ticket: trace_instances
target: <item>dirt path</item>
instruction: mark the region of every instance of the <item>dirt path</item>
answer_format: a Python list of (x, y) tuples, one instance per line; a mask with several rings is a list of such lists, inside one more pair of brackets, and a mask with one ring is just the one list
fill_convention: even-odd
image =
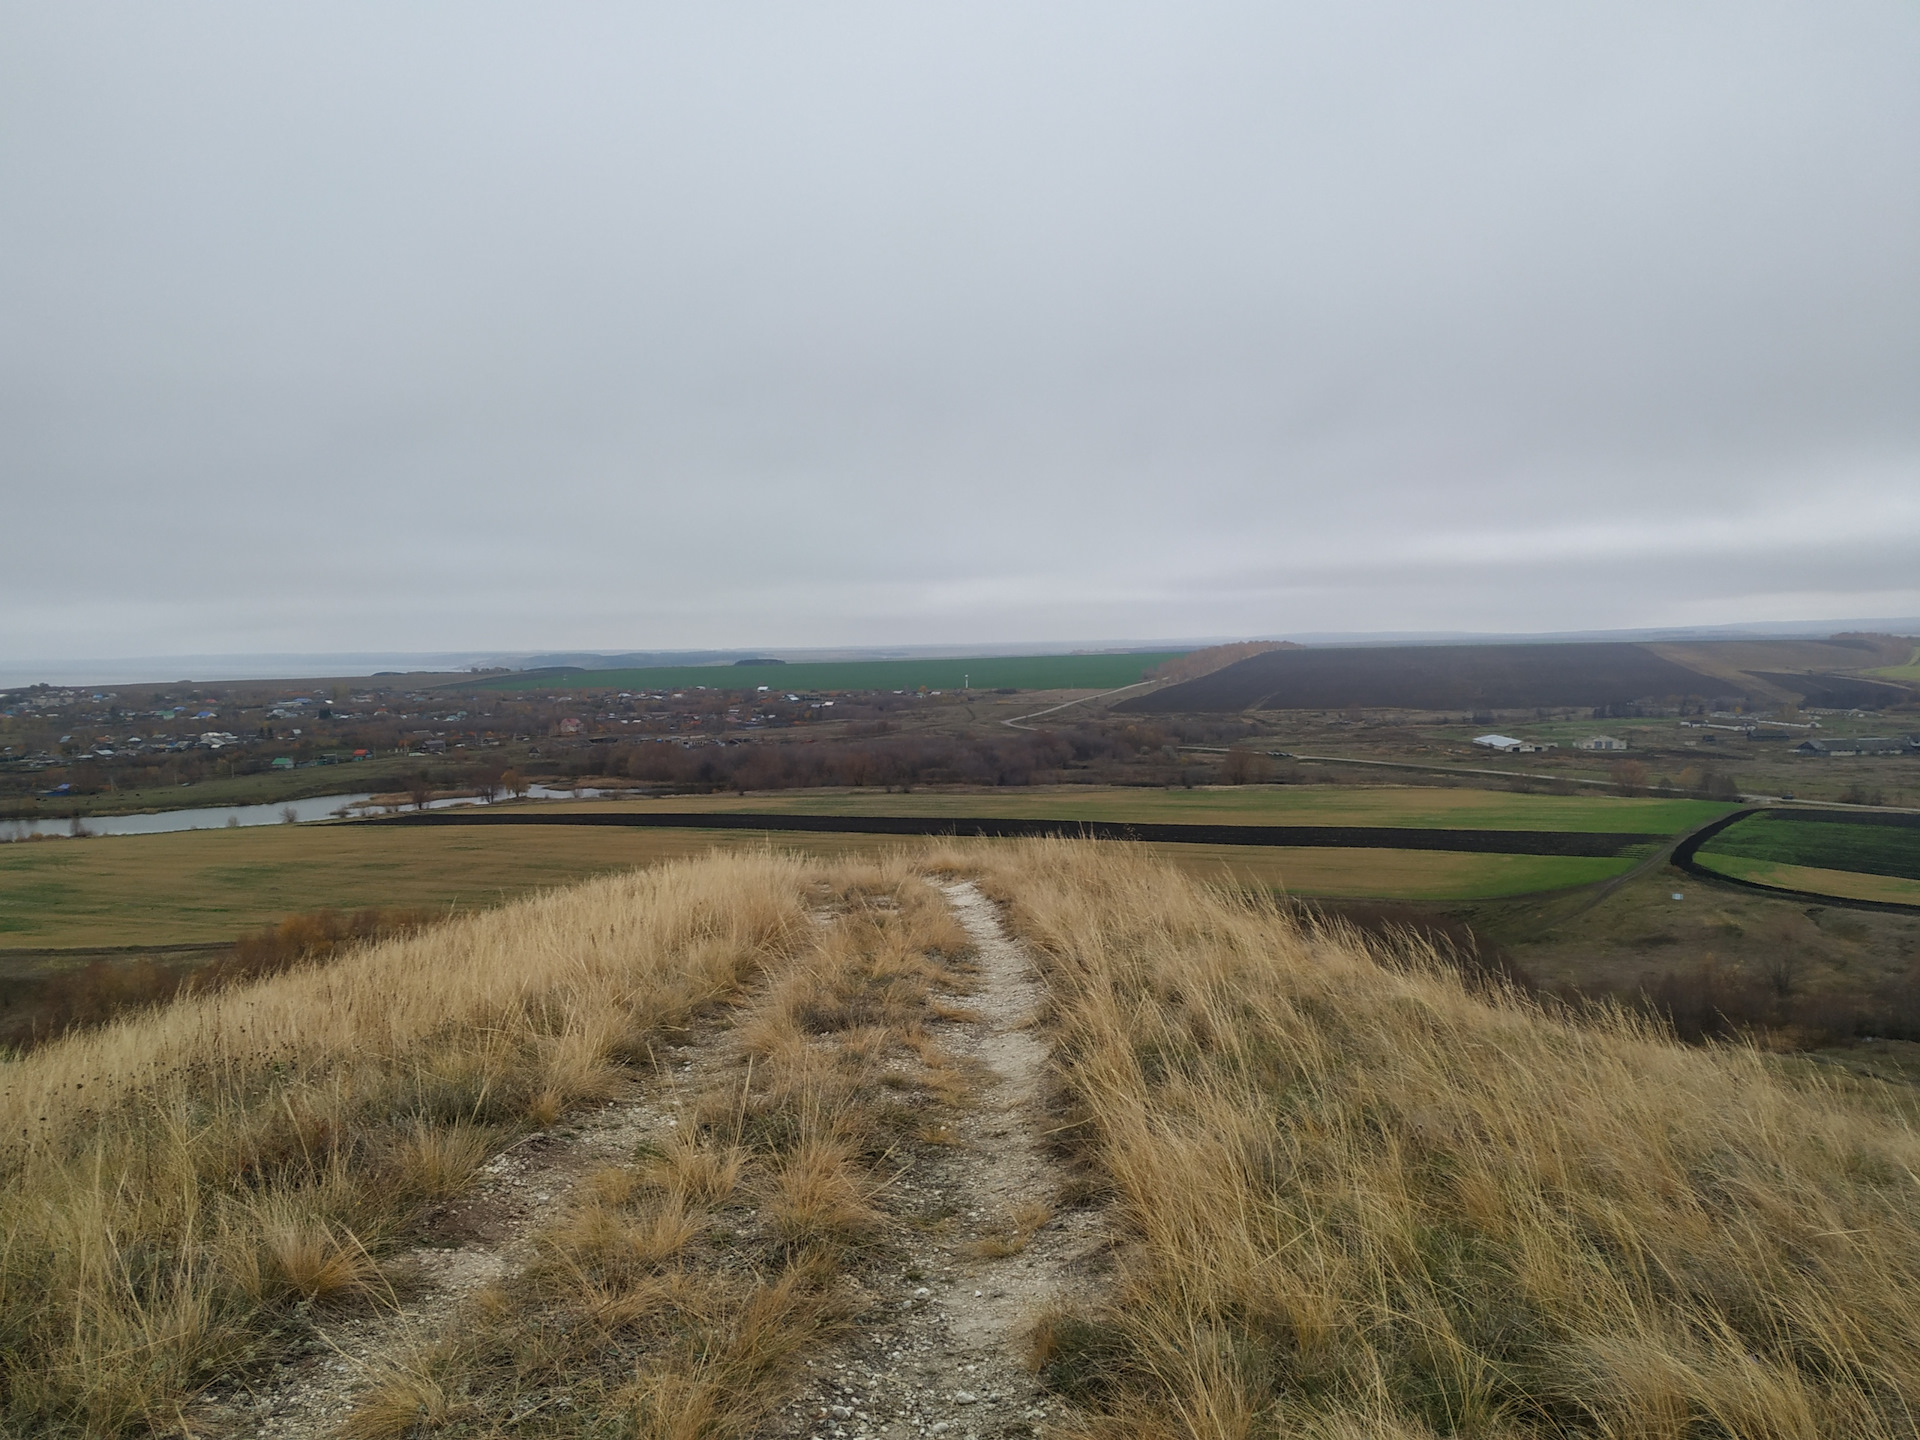
[(953, 1001), (978, 1017), (937, 1026), (942, 1047), (981, 1066), (982, 1086), (976, 1103), (953, 1123), (953, 1143), (921, 1154), (893, 1187), (892, 1210), (902, 1218), (893, 1273), (868, 1279), (879, 1298), (850, 1342), (812, 1362), (815, 1377), (785, 1414), (778, 1436), (887, 1440), (939, 1435), (954, 1440), (993, 1440), (1037, 1434), (1059, 1405), (1042, 1392), (1024, 1360), (1024, 1337), (1037, 1315), (1097, 1282), (1108, 1261), (1101, 1215), (1085, 1208), (1050, 1216), (1068, 1172), (1044, 1150), (1043, 1080), (1048, 1048), (1029, 1026), (1043, 992), (1024, 951), (1006, 934), (992, 903), (969, 882), (944, 888), (977, 948), (978, 989)]
[(1133, 690), (1151, 686), (1160, 682), (1149, 680), (1144, 680), (1123, 687), (1073, 699), (1033, 712), (1002, 720), (1002, 724), (1010, 728), (1030, 731), (1038, 728), (1022, 723), (1028, 720), (1051, 714), (1075, 706), (1094, 703)]
[[(1043, 992), (1023, 950), (1004, 931), (995, 908), (972, 884), (952, 884), (944, 890), (977, 949), (973, 992), (941, 996), (955, 1017), (932, 1024), (940, 1045), (979, 1077), (972, 1101), (949, 1121), (944, 1144), (915, 1144), (886, 1188), (889, 1231), (853, 1280), (863, 1303), (851, 1338), (810, 1360), (801, 1393), (762, 1432), (786, 1440), (993, 1439), (1034, 1435), (1058, 1408), (1025, 1365), (1024, 1336), (1039, 1313), (1097, 1283), (1107, 1264), (1105, 1231), (1095, 1210), (1051, 1211), (1068, 1173), (1044, 1148), (1043, 1090), (1048, 1047), (1029, 1025)], [(192, 1417), (201, 1433), (268, 1440), (326, 1440), (348, 1416), (389, 1361), (445, 1335), (475, 1291), (510, 1275), (531, 1257), (533, 1236), (562, 1216), (581, 1177), (604, 1166), (626, 1164), (643, 1141), (661, 1142), (692, 1119), (687, 1106), (738, 1067), (729, 1021), (661, 1054), (662, 1066), (612, 1101), (524, 1139), (486, 1164), (474, 1185), (428, 1220), (432, 1240), (395, 1263), (397, 1304), (375, 1312), (316, 1318), (313, 1338), (250, 1388), (207, 1398)]]

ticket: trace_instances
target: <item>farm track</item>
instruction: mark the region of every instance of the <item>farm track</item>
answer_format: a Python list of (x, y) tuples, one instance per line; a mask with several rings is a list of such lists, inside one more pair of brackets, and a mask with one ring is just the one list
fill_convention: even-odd
[(1036, 711), (1002, 720), (1004, 726), (1018, 730), (1031, 731), (1036, 729), (1024, 722), (1080, 705), (1090, 704), (1124, 693), (1159, 683), (1150, 679), (1099, 693), (1068, 700)]

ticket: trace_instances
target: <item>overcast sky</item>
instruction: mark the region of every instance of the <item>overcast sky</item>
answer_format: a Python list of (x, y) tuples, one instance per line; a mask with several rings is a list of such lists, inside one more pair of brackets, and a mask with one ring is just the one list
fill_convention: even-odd
[(1530, 631), (1920, 614), (1920, 8), (1905, 0), (1702, 3), (1054, 3), (90, 5), (0, 4), (0, 659), (229, 652), (977, 643), (1423, 629)]

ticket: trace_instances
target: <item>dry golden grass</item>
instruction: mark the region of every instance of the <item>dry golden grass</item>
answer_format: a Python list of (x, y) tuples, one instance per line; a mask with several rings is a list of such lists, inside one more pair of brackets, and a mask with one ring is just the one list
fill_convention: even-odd
[(1262, 898), (1212, 889), (1118, 848), (1049, 843), (989, 861), (989, 882), (1041, 956), (1050, 981), (1070, 1136), (1104, 1173), (1125, 1239), (1110, 1305), (1051, 1317), (1034, 1335), (1035, 1363), (1086, 1408), (1069, 1432), (1085, 1437), (1412, 1436), (1911, 1437), (1920, 1393), (1920, 1140), (1906, 1121), (1854, 1103), (1816, 1078), (1793, 1083), (1754, 1051), (1683, 1049), (1627, 1017), (1554, 1017), (1516, 996), (1478, 994), (1420, 955), (1377, 958), (1349, 931), (1306, 932)]
[[(608, 1092), (623, 1065), (646, 1059), (655, 1040), (785, 960), (808, 938), (806, 869), (794, 860), (737, 854), (596, 881), (349, 954), (329, 965), (169, 1005), (0, 1064), (0, 1425), (8, 1433), (111, 1435), (173, 1425), (183, 1399), (218, 1376), (253, 1362), (263, 1335), (299, 1330), (298, 1304), (367, 1301), (385, 1294), (376, 1259), (425, 1203), (459, 1188), (492, 1148), (517, 1131)], [(673, 1240), (669, 1221), (627, 1242), (632, 1266)]]
[(349, 1429), (358, 1440), (388, 1440), (463, 1418), (540, 1414), (539, 1433), (719, 1440), (754, 1435), (791, 1390), (798, 1355), (837, 1332), (848, 1316), (845, 1270), (863, 1262), (881, 1224), (888, 1155), (938, 1101), (933, 1082), (951, 1083), (928, 1031), (938, 990), (957, 991), (969, 982), (957, 963), (969, 943), (941, 897), (902, 859), (815, 871), (811, 900), (831, 916), (746, 1008), (724, 1044), (732, 1056), (690, 1102), (691, 1119), (665, 1145), (590, 1177), (573, 1212), (538, 1237), (536, 1262), (479, 1303), (456, 1337), (397, 1363), (359, 1407)]
[[(1920, 1377), (1920, 1144), (1903, 1111), (1742, 1049), (1683, 1049), (1629, 1018), (1550, 1015), (1519, 997), (1475, 991), (1427, 956), (1372, 954), (1353, 932), (1304, 930), (1265, 898), (1206, 886), (1124, 846), (947, 846), (829, 869), (766, 855), (724, 857), (589, 883), (241, 989), (190, 999), (0, 1066), (0, 1432), (101, 1436), (178, 1428), (181, 1403), (214, 1376), (255, 1366), (315, 1308), (391, 1303), (380, 1264), (428, 1200), (454, 1192), (512, 1134), (600, 1096), (705, 1008), (739, 1002), (731, 1056), (669, 1145), (592, 1176), (521, 1275), (480, 1295), (445, 1341), (393, 1358), (347, 1427), (360, 1440), (504, 1424), (558, 1436), (747, 1437), (789, 1393), (798, 1355), (846, 1323), (845, 1274), (871, 1260), (896, 1150), (943, 1137), (943, 1107), (968, 1104), (978, 1077), (940, 1049), (931, 1026), (969, 986), (965, 935), (921, 869), (976, 868), (1036, 949), (1048, 978), (1061, 1107), (1051, 1139), (1086, 1167), (1069, 1191), (1110, 1195), (1123, 1244), (1109, 1302), (1049, 1316), (1033, 1333), (1034, 1363), (1081, 1407), (1067, 1433), (1085, 1437), (1423, 1436), (1912, 1437)], [(1049, 1219), (1038, 1207), (1011, 1216), (989, 1241), (1012, 1253)]]

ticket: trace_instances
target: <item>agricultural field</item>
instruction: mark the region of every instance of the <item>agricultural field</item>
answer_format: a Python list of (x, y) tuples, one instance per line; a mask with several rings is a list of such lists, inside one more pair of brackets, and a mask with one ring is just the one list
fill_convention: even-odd
[(1727, 693), (1730, 682), (1706, 676), (1633, 643), (1422, 646), (1324, 647), (1278, 650), (1252, 657), (1205, 676), (1124, 702), (1117, 708), (1133, 713), (1216, 713), (1248, 710), (1331, 709), (1393, 707), (1428, 711), (1624, 705), (1647, 696), (1680, 696)]
[(1895, 682), (1907, 678), (1883, 662), (1906, 658), (1911, 642), (1881, 635), (1852, 643), (1782, 640), (1739, 643), (1562, 643), (1317, 647), (1271, 650), (1189, 681), (1124, 701), (1116, 709), (1143, 714), (1308, 710), (1520, 711), (1678, 703), (1683, 700), (1878, 707), (1913, 703), (1915, 691)]
[(1865, 673), (1876, 677), (1920, 685), (1920, 648), (1916, 648), (1912, 656), (1903, 664), (1877, 668)]
[(1078, 786), (1012, 787), (990, 791), (935, 791), (888, 793), (874, 788), (750, 793), (746, 795), (667, 796), (643, 801), (542, 802), (542, 812), (571, 809), (699, 811), (829, 815), (1022, 818), (1138, 822), (1268, 825), (1330, 825), (1658, 834), (1678, 834), (1708, 822), (1732, 808), (1722, 802), (1583, 793), (1563, 796), (1433, 786), (1253, 785), (1171, 789)]
[(530, 691), (657, 691), (703, 687), (726, 690), (831, 691), (960, 690), (964, 685), (973, 690), (1106, 690), (1136, 684), (1154, 668), (1187, 652), (1158, 652), (793, 663), (768, 665), (681, 666), (589, 671), (545, 671), (508, 675), (481, 683), (461, 682), (461, 690)]
[(1704, 853), (1696, 857), (1703, 868), (1735, 878), (1769, 886), (1844, 899), (1920, 906), (1920, 880), (1853, 870), (1789, 864), (1737, 855)]
[(565, 827), (405, 831), (347, 824), (319, 824), (22, 843), (0, 846), (0, 952), (68, 948), (169, 946), (227, 941), (295, 912), (372, 907), (474, 909), (582, 878), (721, 848), (772, 848), (821, 853), (874, 848), (883, 842), (870, 837), (800, 836), (775, 840), (715, 832), (570, 829)]
[[(378, 907), (470, 909), (587, 876), (709, 850), (763, 846), (814, 854), (875, 850), (900, 843), (888, 837), (566, 826), (389, 827), (348, 823), (47, 841), (0, 846), (0, 950), (182, 945), (220, 942), (298, 911)], [(1482, 828), (1540, 831), (1679, 833), (1725, 811), (1711, 802), (1515, 795), (1471, 790), (1254, 787), (1172, 792), (1064, 787), (1056, 791), (887, 795), (873, 791), (696, 797), (648, 801), (525, 802), (540, 814), (660, 809), (812, 814), (961, 815), (1144, 821)], [(1236, 875), (1301, 894), (1476, 898), (1586, 884), (1620, 872), (1631, 860), (1382, 850), (1312, 850), (1170, 845), (1161, 852), (1195, 870)]]
[(1920, 817), (1813, 815), (1791, 811), (1776, 811), (1749, 816), (1713, 836), (1696, 855), (1701, 862), (1724, 869), (1723, 860), (1737, 859), (1920, 880)]
[(1278, 848), (1152, 843), (1138, 847), (1184, 872), (1237, 882), (1300, 898), (1357, 899), (1452, 903), (1505, 898), (1591, 885), (1628, 872), (1639, 856), (1577, 857), (1324, 847)]

